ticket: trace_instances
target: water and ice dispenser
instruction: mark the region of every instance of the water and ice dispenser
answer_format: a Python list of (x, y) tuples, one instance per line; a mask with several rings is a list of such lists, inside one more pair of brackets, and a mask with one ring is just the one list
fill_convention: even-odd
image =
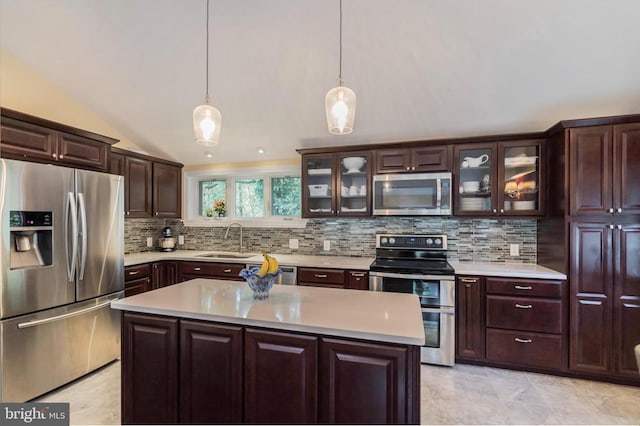
[(10, 269), (21, 269), (47, 266), (52, 265), (53, 257), (53, 217), (52, 212), (42, 211), (10, 211)]

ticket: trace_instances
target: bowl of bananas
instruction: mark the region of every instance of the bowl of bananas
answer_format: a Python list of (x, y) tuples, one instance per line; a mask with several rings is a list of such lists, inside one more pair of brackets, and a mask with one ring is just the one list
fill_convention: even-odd
[(264, 260), (261, 266), (241, 270), (239, 275), (245, 279), (253, 292), (253, 298), (256, 300), (266, 300), (268, 297), (270, 289), (272, 288), (277, 278), (282, 272), (276, 259), (267, 253), (263, 253)]

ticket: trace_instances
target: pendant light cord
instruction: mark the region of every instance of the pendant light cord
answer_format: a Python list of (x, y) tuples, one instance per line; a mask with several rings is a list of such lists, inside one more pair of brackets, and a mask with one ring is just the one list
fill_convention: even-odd
[(341, 75), (342, 67), (342, 0), (339, 1), (340, 12), (340, 16), (339, 41), (339, 68), (338, 85), (341, 86), (343, 82)]
[(209, 73), (209, 6), (210, 0), (207, 0), (206, 15), (206, 92), (205, 103), (209, 105), (209, 85), (208, 81)]

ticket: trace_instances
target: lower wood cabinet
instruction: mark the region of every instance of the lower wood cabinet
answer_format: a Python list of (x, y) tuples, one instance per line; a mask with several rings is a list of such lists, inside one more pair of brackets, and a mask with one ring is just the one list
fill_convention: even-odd
[(408, 345), (375, 343), (283, 331), (153, 315), (124, 312), (122, 325), (122, 423), (127, 424), (159, 424), (268, 423), (272, 424), (333, 423), (418, 423), (420, 419), (420, 347)]
[(336, 288), (345, 288), (345, 271), (341, 269), (311, 268), (305, 267), (298, 267), (298, 285), (305, 286), (325, 287)]
[(243, 281), (244, 279), (239, 276), (240, 271), (244, 268), (245, 264), (233, 263), (203, 262), (193, 262), (185, 261), (178, 264), (178, 279), (181, 282), (197, 278), (202, 278), (223, 279), (237, 281)]
[(178, 281), (178, 262), (162, 261), (160, 262), (155, 262), (151, 264), (152, 280), (152, 289), (161, 288), (170, 285), (176, 284)]
[(253, 329), (245, 329), (245, 393), (244, 406), (245, 414), (244, 421), (248, 423), (260, 423), (281, 424), (285, 423), (304, 424), (317, 422), (317, 402), (318, 390), (317, 386), (318, 366), (318, 337), (312, 336)]
[(456, 282), (456, 359), (483, 360), (485, 357), (485, 306), (484, 277), (474, 276), (458, 276)]
[(174, 318), (127, 313), (123, 315), (122, 328), (122, 382), (121, 414), (123, 424), (173, 424), (178, 423), (178, 332), (179, 320)]
[(242, 421), (242, 408), (243, 361), (241, 356), (243, 344), (241, 327), (209, 323), (182, 319), (180, 323), (180, 383), (179, 419), (181, 423), (211, 424), (216, 423), (238, 423)]
[(124, 269), (125, 279), (124, 277), (125, 293), (124, 297), (127, 297), (148, 291), (152, 289), (152, 286), (150, 272), (150, 264), (142, 264), (140, 265), (135, 265), (129, 266)]

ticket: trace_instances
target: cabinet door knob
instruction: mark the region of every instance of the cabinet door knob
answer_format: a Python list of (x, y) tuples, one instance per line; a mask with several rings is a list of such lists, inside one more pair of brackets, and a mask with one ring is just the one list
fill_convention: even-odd
[(406, 170), (409, 171), (410, 169), (410, 167), (406, 167)]
[(617, 227), (617, 229), (621, 230), (622, 229), (622, 225), (618, 224)]
[(614, 229), (614, 225), (612, 224), (610, 224), (609, 227), (609, 229)]
[(504, 213), (505, 212), (503, 208), (501, 208), (500, 211), (500, 213)]
[(612, 208), (610, 208), (608, 209), (609, 213), (614, 214), (614, 209)]
[(617, 208), (617, 213), (622, 213), (622, 208)]
[(63, 159), (64, 157), (64, 156), (62, 153), (59, 157), (59, 159)]
[(55, 153), (53, 153), (52, 156), (55, 160), (57, 158), (57, 154)]
[(415, 170), (417, 168), (414, 166), (413, 165), (412, 170)]
[(493, 209), (493, 213), (496, 214), (497, 214), (497, 209)]
[(515, 341), (519, 343), (531, 343), (532, 341), (532, 339), (528, 339), (514, 338)]

